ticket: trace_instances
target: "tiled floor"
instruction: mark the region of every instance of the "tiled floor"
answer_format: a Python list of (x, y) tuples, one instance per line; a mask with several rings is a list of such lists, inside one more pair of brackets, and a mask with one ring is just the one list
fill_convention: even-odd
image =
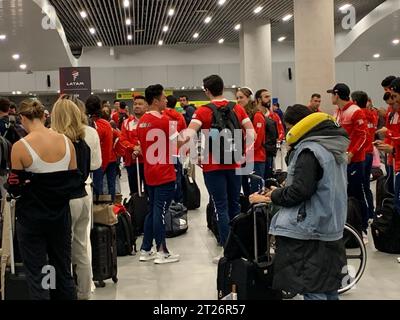
[[(146, 263), (139, 263), (138, 256), (118, 258), (118, 284), (114, 284), (108, 280), (106, 288), (96, 289), (94, 300), (156, 300), (160, 299), (171, 300), (215, 300), (217, 296), (216, 289), (216, 277), (217, 267), (212, 262), (212, 258), (218, 253), (216, 243), (213, 237), (207, 229), (206, 224), (205, 208), (208, 201), (208, 196), (204, 186), (204, 182), (201, 174), (198, 169), (197, 180), (202, 192), (202, 207), (198, 210), (189, 212), (189, 230), (187, 234), (179, 238), (168, 240), (168, 245), (171, 250), (181, 255), (181, 262), (174, 264), (157, 266), (150, 262)], [(390, 255), (377, 252), (373, 246), (372, 238), (368, 246), (368, 259), (366, 271), (356, 288), (345, 294), (340, 298), (346, 300), (354, 299), (358, 300), (387, 299), (400, 299), (400, 265), (397, 261), (397, 256)], [(126, 177), (122, 178), (122, 191), (127, 191)], [(141, 243), (141, 239), (137, 240), (138, 247)]]

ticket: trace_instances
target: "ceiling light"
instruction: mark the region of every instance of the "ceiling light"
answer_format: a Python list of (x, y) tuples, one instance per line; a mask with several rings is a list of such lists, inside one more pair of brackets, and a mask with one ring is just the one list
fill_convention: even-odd
[(193, 36), (193, 38), (197, 39), (199, 37), (199, 33), (196, 32)]
[(181, 90), (185, 90), (185, 89), (184, 85), (181, 89)]
[(159, 40), (158, 45), (161, 46), (162, 46), (164, 42), (162, 41), (164, 40)]
[(207, 24), (210, 22), (212, 18), (209, 16), (205, 18), (204, 22)]
[(57, 90), (57, 92), (59, 95), (61, 91), (59, 90)]
[(133, 37), (130, 33), (127, 37), (127, 38), (130, 42), (133, 38)]
[(260, 7), (257, 7), (254, 11), (255, 14), (257, 14), (261, 12), (263, 8), (264, 7), (258, 6)]
[(12, 58), (15, 60), (19, 60), (20, 59), (20, 55), (19, 54), (16, 54), (12, 55)]
[(84, 20), (87, 16), (87, 15), (86, 11), (82, 11), (81, 10), (80, 15)]
[(232, 88), (236, 88), (237, 86), (236, 85), (232, 85)]
[(135, 90), (135, 88), (131, 88), (131, 91), (134, 92)]
[(241, 28), (241, 24), (237, 24), (234, 28), (236, 30), (240, 30)]
[(225, 4), (226, 0), (219, 0), (218, 3), (220, 6), (221, 6)]
[(128, 26), (132, 24), (132, 22), (130, 18), (126, 19), (126, 25), (128, 25)]
[(289, 14), (285, 16), (281, 19), (286, 22), (290, 20), (293, 16), (292, 14)]
[(339, 8), (339, 11), (343, 11), (341, 12), (345, 11), (353, 5), (350, 4), (346, 4), (342, 6)]
[(24, 70), (28, 67), (27, 66), (26, 64), (22, 64), (18, 67), (20, 67), (20, 69)]
[(15, 92), (18, 94), (16, 95), (21, 95), (23, 93), (20, 91)]
[(163, 32), (167, 32), (169, 29), (169, 27), (168, 26), (164, 26), (163, 28)]
[(173, 16), (175, 14), (175, 10), (171, 8), (170, 10), (169, 8), (168, 14), (169, 16)]
[(220, 43), (218, 44), (223, 44), (225, 40), (223, 38), (218, 41)]
[(125, 8), (128, 8), (130, 5), (130, 1), (128, 0), (124, 0), (124, 4), (123, 2)]
[(380, 54), (378, 53), (376, 54), (375, 54), (372, 56), (376, 59), (380, 58)]
[(97, 41), (97, 46), (100, 47), (104, 46), (103, 45), (101, 41), (99, 41), (98, 43)]
[(400, 43), (400, 39), (395, 39), (391, 42), (395, 45), (398, 45)]
[(103, 92), (106, 92), (108, 90), (104, 89), (103, 88)]
[(95, 28), (91, 27), (90, 29), (89, 27), (89, 30), (91, 34), (95, 34), (96, 32)]
[(278, 39), (279, 42), (283, 42), (286, 38), (287, 37), (283, 36), (279, 38)]
[(5, 34), (0, 34), (0, 40), (5, 40), (7, 37)]
[(11, 93), (14, 95), (17, 93), (14, 91)]

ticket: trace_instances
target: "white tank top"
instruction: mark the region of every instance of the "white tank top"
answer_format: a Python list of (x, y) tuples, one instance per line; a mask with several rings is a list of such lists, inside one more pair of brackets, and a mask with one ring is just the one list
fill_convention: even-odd
[(67, 137), (63, 134), (65, 140), (66, 148), (66, 152), (64, 158), (59, 161), (54, 163), (50, 163), (42, 160), (39, 156), (29, 144), (26, 140), (22, 138), (21, 140), (27, 149), (31, 156), (33, 161), (30, 167), (25, 169), (25, 171), (33, 173), (50, 173), (64, 171), (68, 171), (71, 158), (70, 147)]

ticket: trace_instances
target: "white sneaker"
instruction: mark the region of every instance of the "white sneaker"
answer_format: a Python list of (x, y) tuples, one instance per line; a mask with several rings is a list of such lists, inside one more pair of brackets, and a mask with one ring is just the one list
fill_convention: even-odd
[(363, 232), (362, 234), (363, 238), (363, 241), (366, 246), (369, 242), (369, 241), (367, 233)]
[(156, 257), (156, 258), (154, 261), (155, 264), (163, 264), (174, 263), (179, 262), (180, 258), (180, 256), (176, 254), (171, 253), (157, 252)]
[(157, 258), (156, 255), (157, 254), (153, 251), (152, 250), (147, 252), (148, 251), (141, 250), (140, 252), (140, 256), (139, 261), (141, 262), (145, 262), (153, 260)]

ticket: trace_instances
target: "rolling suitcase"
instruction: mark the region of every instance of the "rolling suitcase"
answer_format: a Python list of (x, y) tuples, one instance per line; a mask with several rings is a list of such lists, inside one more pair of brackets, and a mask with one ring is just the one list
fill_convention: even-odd
[[(21, 263), (15, 263), (14, 236), (15, 206), (15, 200), (10, 200), (4, 207), (4, 224), (3, 237), (4, 235), (1, 269), (1, 277), (2, 299), (5, 300), (20, 300), (30, 300), (29, 289), (23, 264)], [(10, 262), (10, 266), (7, 266), (8, 259)], [(8, 250), (5, 246), (9, 246)]]
[(195, 180), (189, 175), (187, 170), (185, 170), (182, 180), (183, 202), (184, 206), (189, 210), (195, 210), (201, 207), (201, 197), (200, 190)]
[(116, 230), (116, 226), (108, 226), (95, 224), (91, 233), (92, 255), (93, 281), (98, 282), (97, 287), (105, 287), (104, 281), (108, 279), (112, 279), (114, 283), (118, 283), (117, 272), (117, 251)]
[[(348, 204), (347, 223), (355, 229), (358, 233), (362, 239), (362, 218), (361, 205), (359, 201), (354, 197), (350, 197), (348, 200)], [(345, 229), (343, 237), (345, 243), (345, 247), (349, 249), (354, 249), (359, 247), (359, 245), (355, 238)]]
[(188, 231), (188, 216), (187, 218), (188, 210), (184, 205), (180, 204), (172, 203), (165, 217), (165, 221), (166, 237), (168, 238), (172, 238), (180, 236), (184, 234)]
[(225, 256), (219, 261), (217, 282), (218, 296), (220, 300), (229, 295), (234, 287), (237, 292), (238, 300), (282, 300), (282, 292), (272, 289), (273, 277), (273, 259), (270, 253), (270, 242), (268, 233), (270, 222), (270, 208), (263, 205), (254, 205), (248, 213), (241, 214), (232, 221), (231, 230), (225, 249)]
[(213, 234), (218, 243), (220, 242), (219, 232), (217, 218), (217, 214), (216, 214), (214, 205), (212, 200), (210, 198), (209, 204), (208, 204), (206, 209), (207, 225), (208, 228)]

